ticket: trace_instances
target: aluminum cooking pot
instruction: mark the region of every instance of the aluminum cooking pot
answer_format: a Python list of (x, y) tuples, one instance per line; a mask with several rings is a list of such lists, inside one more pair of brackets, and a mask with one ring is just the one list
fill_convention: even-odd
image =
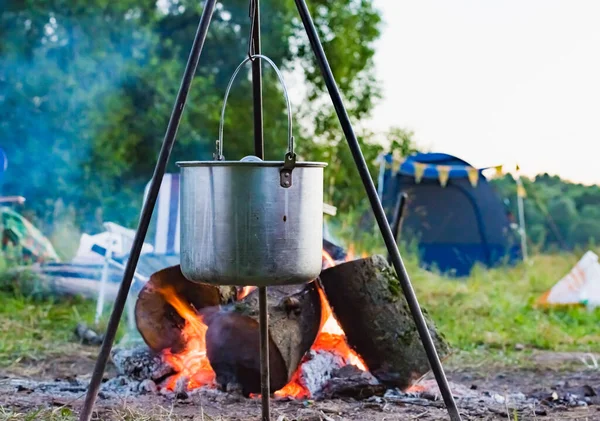
[[(296, 162), (292, 132), (292, 118), (290, 102), (281, 72), (270, 59), (261, 54), (245, 58), (235, 71), (226, 90), (222, 111), (217, 146), (213, 161), (193, 161), (176, 163), (181, 169), (180, 199), (181, 203), (181, 269), (186, 278), (195, 282), (224, 285), (250, 285), (259, 286), (297, 284), (311, 281), (320, 274), (322, 262), (323, 187), (323, 170), (326, 164), (319, 162)], [(223, 155), (223, 129), (225, 108), (232, 84), (243, 65), (254, 57), (261, 57), (273, 67), (283, 86), (288, 112), (288, 146), (284, 161), (263, 161), (255, 156), (246, 157), (239, 161), (225, 161)]]

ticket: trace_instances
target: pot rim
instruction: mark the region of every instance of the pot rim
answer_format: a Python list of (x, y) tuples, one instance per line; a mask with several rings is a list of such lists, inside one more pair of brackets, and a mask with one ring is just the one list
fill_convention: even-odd
[[(177, 161), (176, 164), (179, 167), (230, 167), (234, 166), (249, 167), (281, 167), (284, 165), (284, 161)], [(328, 164), (324, 162), (301, 161), (296, 163), (295, 161), (294, 168), (325, 168)]]

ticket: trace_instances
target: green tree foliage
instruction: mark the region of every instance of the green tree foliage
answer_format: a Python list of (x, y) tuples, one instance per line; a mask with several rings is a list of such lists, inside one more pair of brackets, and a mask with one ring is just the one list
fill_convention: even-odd
[(58, 1), (41, 3), (33, 1), (7, 1), (0, 9), (0, 53), (0, 144), (6, 151), (9, 162), (3, 188), (4, 194), (21, 194), (27, 197), (29, 205), (44, 222), (52, 223), (54, 219), (54, 204), (58, 199), (70, 205), (79, 206), (87, 201), (88, 186), (82, 183), (94, 140), (94, 113), (98, 111), (103, 93), (113, 89), (125, 80), (129, 63), (144, 60), (147, 44), (146, 27), (151, 21), (150, 14), (145, 12), (150, 2), (144, 1), (99, 2), (93, 7), (82, 1)]
[[(353, 244), (356, 252), (370, 252), (383, 250), (383, 242), (362, 182), (357, 172), (351, 155), (344, 140), (336, 143), (337, 148), (332, 155), (326, 155), (326, 159), (339, 169), (328, 174), (330, 178), (325, 180), (330, 189), (328, 191), (326, 186), (325, 198), (336, 204), (343, 214), (343, 218), (337, 218), (337, 221), (330, 221), (338, 235), (349, 244)], [(373, 179), (376, 183), (379, 173), (379, 166), (374, 163), (381, 152), (392, 153), (400, 158), (418, 152), (413, 138), (414, 133), (397, 127), (393, 127), (385, 133), (376, 134), (369, 132), (363, 132), (359, 140)], [(332, 148), (325, 147), (326, 152), (331, 152)]]
[[(577, 247), (587, 247), (600, 241), (600, 187), (575, 184), (547, 174), (540, 174), (533, 179), (523, 178), (527, 196), (524, 201), (525, 219), (529, 243), (543, 250), (571, 249)], [(510, 212), (517, 218), (516, 184), (514, 178), (510, 175), (490, 180), (493, 186), (508, 205)]]
[[(202, 10), (202, 1), (172, 0), (156, 5), (156, 1), (57, 0), (50, 2), (0, 0), (0, 143), (10, 161), (3, 185), (4, 194), (26, 195), (30, 209), (48, 226), (57, 220), (56, 204), (75, 210), (79, 227), (93, 231), (106, 219), (132, 226), (138, 218), (143, 188), (151, 176)], [(285, 72), (302, 75), (306, 99), (293, 105), (295, 116), (295, 136), (303, 159), (324, 160), (334, 157), (326, 172), (330, 185), (328, 198), (344, 210), (358, 205), (352, 162), (322, 80), (292, 1), (262, 0), (262, 50)], [(248, 1), (234, 0), (218, 3), (183, 117), (168, 171), (176, 172), (176, 160), (210, 159), (216, 140), (224, 90), (234, 69), (246, 57), (249, 26)], [(338, 83), (354, 123), (368, 116), (379, 94), (373, 74), (373, 43), (379, 36), (380, 17), (371, 0), (311, 0), (310, 7)], [(252, 129), (252, 100), (249, 70), (241, 72), (230, 96), (225, 121), (224, 152), (227, 159), (238, 159), (253, 152)], [(281, 160), (284, 154), (287, 137), (284, 96), (273, 71), (264, 66), (264, 109), (266, 158)], [(372, 162), (381, 147), (371, 145), (373, 135), (359, 132), (367, 159)]]

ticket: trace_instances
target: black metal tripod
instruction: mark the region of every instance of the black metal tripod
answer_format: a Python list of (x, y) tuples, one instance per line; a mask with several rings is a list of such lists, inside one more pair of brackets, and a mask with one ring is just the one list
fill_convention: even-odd
[[(391, 259), (399, 280), (440, 390), (452, 421), (457, 421), (461, 419), (433, 341), (431, 337), (384, 211), (340, 94), (305, 0), (294, 0), (322, 74), (342, 128), (351, 151)], [(104, 372), (116, 334), (155, 205), (161, 184), (174, 143), (181, 116), (184, 108), (193, 77), (196, 70), (217, 0), (206, 0), (181, 84), (166, 132), (143, 209), (124, 274), (108, 324), (106, 334), (97, 359), (79, 421), (87, 421), (91, 419), (94, 404), (98, 394)], [(260, 288), (259, 293), (260, 306), (261, 346), (262, 415), (263, 421), (270, 421), (269, 408), (269, 398), (270, 394), (268, 368), (268, 317), (266, 309), (266, 288)], [(262, 158), (264, 154), (262, 116), (262, 85), (260, 63), (260, 58), (254, 58), (253, 63), (255, 155)], [(251, 5), (252, 31), (249, 54), (260, 54), (260, 27), (259, 0), (252, 0)]]

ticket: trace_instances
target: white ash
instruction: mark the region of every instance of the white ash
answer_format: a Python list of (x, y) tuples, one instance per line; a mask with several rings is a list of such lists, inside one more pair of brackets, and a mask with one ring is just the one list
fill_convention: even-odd
[(141, 381), (133, 379), (127, 376), (118, 376), (109, 380), (102, 384), (100, 389), (102, 393), (108, 396), (115, 395), (127, 396), (141, 394), (139, 389)]
[[(151, 378), (140, 381), (131, 379), (126, 376), (117, 376), (101, 384), (98, 396), (99, 400), (112, 399), (121, 399), (125, 397), (133, 397), (143, 395), (159, 395), (173, 399), (185, 399), (190, 396), (200, 394), (212, 400), (220, 400), (224, 402), (228, 402), (241, 399), (241, 395), (231, 395), (212, 388), (203, 387), (181, 393), (176, 393), (160, 387)], [(86, 393), (90, 382), (76, 379), (65, 380), (41, 381), (15, 378), (3, 380), (0, 384), (0, 393), (6, 393), (6, 390), (12, 390), (16, 393), (21, 393), (45, 395), (56, 397), (66, 397), (70, 399), (74, 399)], [(183, 379), (180, 383), (180, 388), (185, 385)]]
[(188, 378), (184, 376), (180, 376), (176, 381), (174, 389), (175, 395), (176, 393), (177, 398), (182, 399), (187, 399), (188, 397), (188, 388), (187, 386), (189, 382)]
[(302, 364), (301, 368), (300, 381), (308, 390), (312, 396), (315, 396), (325, 385), (331, 378), (334, 371), (339, 369), (346, 365), (346, 361), (339, 355), (325, 350), (310, 350), (307, 355), (307, 360)]
[[(519, 392), (515, 393), (502, 394), (492, 391), (486, 391), (480, 392), (455, 383), (450, 383), (450, 387), (456, 402), (457, 406), (463, 410), (480, 410), (484, 413), (490, 412), (501, 414), (516, 412), (533, 411), (540, 406), (540, 400)], [(398, 389), (388, 389), (383, 396), (384, 401), (424, 406), (430, 406), (443, 407), (442, 398), (439, 389), (435, 380), (427, 380), (416, 383), (423, 389), (410, 389), (404, 392)], [(585, 402), (576, 402), (583, 406)]]
[(187, 378), (179, 378), (175, 384), (174, 390), (170, 390), (164, 387), (157, 386), (157, 391), (156, 393), (168, 399), (172, 399), (185, 400), (197, 395), (208, 396), (214, 400), (216, 396), (232, 396), (232, 395), (210, 386), (203, 386), (191, 389), (187, 388)]
[(138, 392), (142, 394), (157, 394), (158, 392), (158, 387), (154, 381), (150, 379), (146, 379), (146, 380), (141, 381), (138, 386)]
[(17, 392), (24, 392), (28, 393), (37, 392), (44, 394), (61, 395), (76, 394), (80, 394), (87, 391), (88, 382), (83, 382), (76, 379), (65, 380), (57, 379), (53, 381), (36, 381), (28, 379), (10, 378), (2, 381), (2, 385), (13, 388)]
[(171, 374), (175, 374), (173, 368), (168, 364), (158, 355), (153, 354), (147, 346), (143, 345), (133, 348), (114, 348), (111, 353), (111, 358), (119, 374), (128, 377), (133, 380), (143, 380), (150, 379), (156, 381), (162, 379)]

